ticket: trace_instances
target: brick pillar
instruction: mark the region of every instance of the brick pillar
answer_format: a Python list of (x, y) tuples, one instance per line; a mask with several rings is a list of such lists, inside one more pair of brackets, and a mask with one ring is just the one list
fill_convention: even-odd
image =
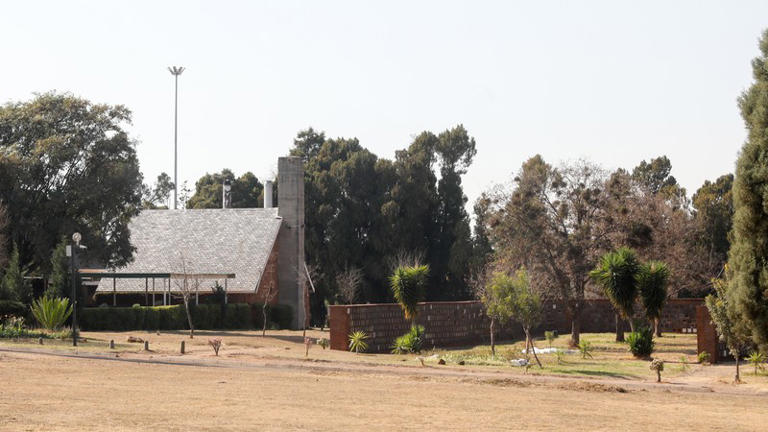
[(300, 157), (281, 157), (278, 161), (278, 215), (282, 217), (282, 224), (278, 236), (279, 249), (278, 254), (278, 303), (291, 306), (293, 317), (291, 328), (296, 329), (303, 328), (307, 316), (306, 305), (304, 275), (304, 177), (302, 161)]

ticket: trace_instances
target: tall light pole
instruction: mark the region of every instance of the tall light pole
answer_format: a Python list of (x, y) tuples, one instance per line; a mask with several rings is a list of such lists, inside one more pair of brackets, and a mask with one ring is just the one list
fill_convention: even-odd
[(177, 209), (178, 196), (177, 161), (177, 135), (178, 113), (178, 78), (185, 69), (186, 68), (174, 66), (172, 67), (168, 67), (168, 69), (174, 77), (175, 81), (175, 93), (174, 116), (174, 205), (173, 209)]

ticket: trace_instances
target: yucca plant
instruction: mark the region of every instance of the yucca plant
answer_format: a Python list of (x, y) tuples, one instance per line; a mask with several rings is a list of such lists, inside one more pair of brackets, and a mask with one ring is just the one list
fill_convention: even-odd
[(429, 273), (429, 266), (425, 265), (420, 265), (416, 266), (404, 266), (398, 267), (390, 278), (390, 285), (395, 299), (400, 305), (403, 310), (406, 319), (411, 320), (414, 325), (418, 313), (417, 308), (417, 304), (425, 299), (427, 281)]
[(348, 336), (349, 340), (349, 347), (350, 351), (357, 353), (362, 353), (368, 350), (368, 344), (367, 342), (368, 336), (366, 332), (358, 330), (353, 332)]
[(759, 371), (765, 371), (766, 355), (762, 353), (757, 351), (753, 351), (746, 359), (749, 363), (753, 365), (755, 369), (755, 374), (757, 375)]
[(660, 319), (662, 310), (667, 298), (667, 286), (670, 275), (670, 269), (664, 262), (656, 261), (650, 261), (641, 265), (636, 277), (638, 288), (646, 313), (647, 318), (653, 323), (655, 336), (661, 336), (660, 325)]
[[(614, 252), (609, 252), (602, 256), (596, 268), (589, 273), (590, 278), (603, 289), (605, 294), (621, 317), (630, 322), (631, 331), (634, 331), (634, 325), (631, 320), (634, 303), (638, 293), (636, 278), (639, 267), (639, 263), (634, 251), (623, 246)], [(624, 337), (617, 320), (616, 338), (617, 342), (623, 341)]]
[(43, 296), (34, 301), (31, 306), (31, 310), (34, 317), (41, 326), (48, 330), (57, 330), (61, 328), (73, 311), (68, 298), (63, 298)]

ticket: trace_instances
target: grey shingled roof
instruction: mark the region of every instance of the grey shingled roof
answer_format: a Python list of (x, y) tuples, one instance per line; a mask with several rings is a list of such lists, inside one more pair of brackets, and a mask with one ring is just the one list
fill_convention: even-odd
[[(129, 223), (132, 243), (136, 249), (133, 262), (124, 267), (116, 269), (117, 272), (180, 272), (181, 252), (187, 263), (187, 273), (235, 273), (235, 278), (227, 281), (228, 292), (255, 292), (277, 237), (282, 220), (277, 213), (277, 208), (255, 208), (251, 209), (198, 209), (176, 210), (144, 210)], [(117, 292), (145, 291), (145, 280), (129, 279), (116, 279)], [(97, 292), (112, 292), (112, 279), (101, 279)], [(201, 289), (207, 291), (214, 282), (202, 282)], [(157, 290), (161, 291), (162, 281), (156, 281)]]

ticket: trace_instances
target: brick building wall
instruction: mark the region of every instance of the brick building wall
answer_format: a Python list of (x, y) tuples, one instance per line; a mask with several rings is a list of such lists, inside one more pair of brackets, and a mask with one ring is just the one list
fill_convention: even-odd
[[(405, 320), (398, 304), (369, 304), (365, 305), (338, 305), (330, 306), (329, 324), (332, 349), (346, 350), (350, 331), (363, 330), (369, 335), (369, 352), (387, 352), (396, 338), (408, 331), (410, 323)], [(419, 314), (417, 322), (425, 327), (426, 347), (459, 346), (487, 342), (489, 338), (489, 321), (480, 302), (474, 301), (458, 302), (432, 302), (418, 304)], [(672, 299), (664, 308), (661, 321), (661, 330), (668, 332), (696, 331), (696, 307), (703, 304), (703, 299)], [(600, 299), (586, 302), (581, 318), (581, 332), (613, 332), (615, 328), (615, 312), (609, 301)], [(560, 334), (570, 333), (571, 322), (562, 303), (545, 303), (542, 324), (534, 333), (541, 334), (545, 330), (557, 330)], [(522, 338), (523, 332), (519, 325), (511, 323), (500, 328), (499, 339)]]

